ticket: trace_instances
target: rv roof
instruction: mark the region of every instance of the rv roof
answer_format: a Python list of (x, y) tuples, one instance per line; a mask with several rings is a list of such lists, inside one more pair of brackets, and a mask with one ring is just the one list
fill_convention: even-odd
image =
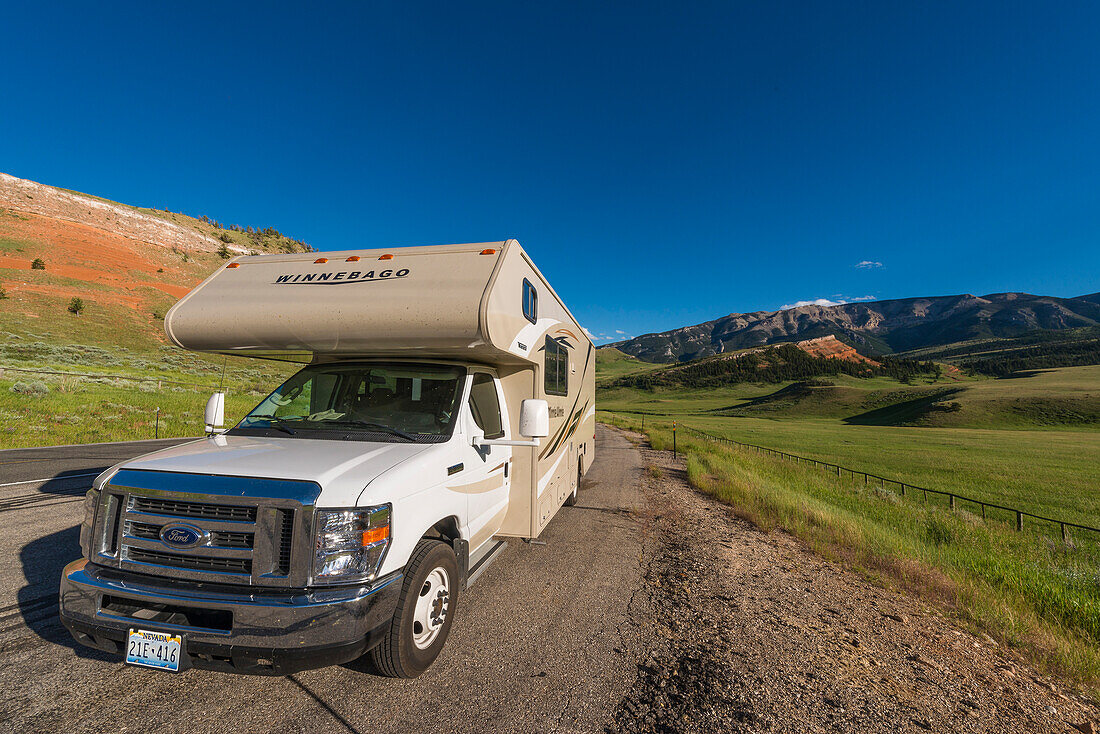
[(518, 361), (507, 345), (493, 344), (485, 326), (484, 304), (492, 287), (495, 274), (507, 252), (522, 257), (536, 276), (540, 277), (515, 240), (482, 243), (294, 254), (244, 256), (233, 259), (184, 297), (165, 316), (165, 331), (178, 346), (193, 350), (302, 361), (321, 356), (393, 356), (454, 359), (485, 362)]

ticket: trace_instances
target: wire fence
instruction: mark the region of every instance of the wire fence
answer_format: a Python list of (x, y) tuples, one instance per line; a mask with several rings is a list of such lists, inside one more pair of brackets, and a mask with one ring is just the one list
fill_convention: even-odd
[(797, 464), (810, 466), (834, 473), (838, 477), (849, 477), (857, 482), (861, 479), (865, 486), (876, 485), (883, 490), (894, 489), (903, 497), (912, 498), (920, 497), (927, 501), (930, 496), (945, 498), (951, 510), (970, 507), (980, 514), (983, 520), (987, 520), (994, 511), (1008, 513), (1014, 520), (1015, 529), (1022, 532), (1025, 528), (1025, 519), (1050, 527), (1059, 529), (1063, 542), (1070, 543), (1070, 530), (1089, 532), (1091, 539), (1100, 540), (1100, 528), (1085, 525), (1040, 515), (1016, 508), (973, 498), (953, 492), (917, 486), (909, 483), (854, 469), (833, 463), (805, 457), (754, 444), (746, 443), (704, 432), (686, 425), (679, 425), (673, 422), (673, 446), (675, 452), (677, 428), (706, 440), (787, 460)]
[(860, 477), (866, 487), (876, 483), (882, 489), (897, 489), (902, 497), (921, 496), (927, 502), (929, 495), (945, 497), (951, 510), (955, 510), (960, 506), (968, 505), (979, 510), (983, 520), (988, 519), (989, 510), (1003, 511), (1014, 515), (1016, 531), (1024, 531), (1024, 518), (1058, 527), (1064, 542), (1070, 542), (1070, 529), (1097, 534), (1091, 537), (1100, 538), (1100, 528), (1093, 527), (1039, 515), (1016, 508), (976, 499), (953, 492), (922, 487), (832, 463), (805, 457), (754, 444), (750, 444), (711, 434), (683, 425), (684, 430), (706, 440), (725, 444), (788, 460), (798, 464), (809, 465), (835, 473), (837, 477), (847, 476), (858, 481)]

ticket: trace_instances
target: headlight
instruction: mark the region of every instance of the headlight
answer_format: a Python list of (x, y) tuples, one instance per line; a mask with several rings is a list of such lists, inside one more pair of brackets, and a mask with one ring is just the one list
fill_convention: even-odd
[(315, 583), (322, 584), (344, 583), (373, 580), (376, 576), (390, 541), (390, 526), (391, 504), (360, 509), (320, 510), (316, 512), (317, 533), (313, 569), (313, 579)]
[(80, 531), (79, 542), (84, 558), (91, 558), (91, 551), (90, 544), (91, 536), (99, 503), (100, 493), (98, 489), (93, 488), (87, 492), (84, 501), (84, 516)]

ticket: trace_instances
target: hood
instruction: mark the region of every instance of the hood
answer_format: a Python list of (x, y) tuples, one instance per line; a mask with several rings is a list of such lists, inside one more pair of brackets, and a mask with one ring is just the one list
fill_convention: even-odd
[(318, 504), (329, 507), (354, 505), (360, 493), (371, 481), (399, 464), (432, 448), (435, 444), (392, 443), (219, 435), (161, 450), (123, 463), (121, 468), (143, 470), (313, 481), (322, 489)]

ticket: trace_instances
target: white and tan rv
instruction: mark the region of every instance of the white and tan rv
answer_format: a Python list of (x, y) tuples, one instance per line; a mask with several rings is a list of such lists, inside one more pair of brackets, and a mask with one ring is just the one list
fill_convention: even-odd
[(166, 314), (165, 331), (175, 345), (197, 351), (300, 361), (306, 365), (228, 431), (221, 428), (221, 395), (207, 403), (208, 437), (124, 462), (99, 475), (87, 497), (81, 542), (84, 558), (66, 566), (61, 583), (61, 618), (79, 642), (125, 655), (130, 663), (172, 670), (198, 667), (275, 675), (352, 660), (370, 651), (377, 669), (392, 676), (419, 676), (438, 656), (455, 614), (460, 594), (512, 538), (535, 539), (563, 504), (575, 503), (579, 482), (594, 458), (594, 348), (589, 338), (516, 240), (492, 243), (234, 258), (181, 300)]

